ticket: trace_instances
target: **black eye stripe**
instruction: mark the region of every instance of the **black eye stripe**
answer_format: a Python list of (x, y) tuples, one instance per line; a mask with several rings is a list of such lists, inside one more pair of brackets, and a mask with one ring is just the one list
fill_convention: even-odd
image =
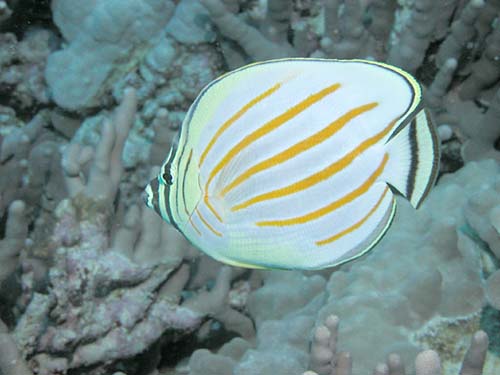
[(168, 186), (173, 184), (173, 177), (171, 173), (171, 167), (177, 151), (177, 144), (174, 142), (172, 145), (172, 149), (171, 149), (169, 157), (164, 167), (164, 171), (162, 175), (162, 178)]
[[(172, 185), (173, 183), (173, 178), (169, 171), (165, 171), (163, 175), (162, 176), (163, 180), (169, 185)], [(169, 167), (168, 165), (167, 167)]]

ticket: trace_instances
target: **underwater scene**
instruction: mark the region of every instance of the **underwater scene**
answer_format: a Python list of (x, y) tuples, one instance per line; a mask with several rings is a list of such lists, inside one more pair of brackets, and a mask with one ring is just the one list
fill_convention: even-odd
[(0, 375), (500, 375), (500, 0), (0, 0)]

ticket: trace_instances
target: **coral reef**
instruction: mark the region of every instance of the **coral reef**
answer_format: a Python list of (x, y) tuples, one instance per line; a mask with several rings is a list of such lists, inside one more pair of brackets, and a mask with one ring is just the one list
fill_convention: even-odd
[[(335, 374), (352, 375), (352, 358), (349, 352), (337, 352), (339, 317), (332, 315), (326, 318), (324, 324), (316, 328), (312, 341), (311, 350), (310, 367), (314, 371), (307, 371), (302, 375), (333, 375)], [(488, 346), (488, 335), (483, 331), (478, 331), (473, 336), (466, 354), (461, 365), (460, 374), (481, 374), (483, 370)], [(441, 365), (439, 354), (431, 349), (418, 354), (415, 360), (415, 367), (416, 375), (433, 375), (441, 372)], [(375, 368), (373, 373), (377, 375), (390, 374), (396, 375), (405, 373), (405, 367), (399, 355), (393, 353), (388, 355), (386, 363), (379, 363)]]
[[(147, 52), (152, 42), (160, 36), (162, 29), (168, 21), (173, 11), (173, 4), (168, 1), (115, 1), (111, 0), (90, 2), (83, 6), (77, 1), (54, 1), (52, 5), (55, 16), (54, 21), (68, 43), (67, 47), (51, 54), (47, 60), (46, 75), (47, 81), (52, 91), (53, 100), (62, 107), (68, 109), (76, 109), (99, 105), (98, 99), (107, 88), (121, 76), (136, 65), (138, 60)], [(60, 80), (61, 74), (67, 78)]]
[[(129, 89), (112, 122), (105, 122), (98, 147), (94, 150), (72, 143), (66, 147), (62, 162), (69, 198), (61, 201), (56, 210), (56, 223), (45, 252), (52, 254), (52, 263), (48, 270), (49, 294), (40, 293), (25, 285), (23, 291), (24, 313), (14, 329), (13, 336), (23, 355), (30, 357), (30, 365), (39, 373), (66, 372), (70, 369), (92, 366), (130, 357), (142, 352), (168, 330), (188, 333), (196, 329), (208, 314), (217, 316), (229, 291), (232, 271), (228, 268), (221, 270), (212, 291), (192, 296), (179, 306), (179, 295), (188, 279), (190, 266), (182, 264), (182, 253), (165, 253), (155, 262), (159, 249), (182, 251), (179, 235), (165, 227), (163, 233), (158, 219), (148, 212), (140, 213), (136, 205), (131, 207), (124, 220), (124, 224), (115, 234), (110, 243), (109, 234), (114, 221), (112, 208), (123, 172), (121, 157), (124, 143), (131, 125), (135, 108), (135, 92)], [(10, 208), (9, 230), (3, 246), (10, 245), (9, 252), (18, 251), (21, 234), (11, 228), (18, 220), (24, 204), (15, 201)], [(91, 159), (88, 176), (82, 175), (82, 164)], [(142, 230), (135, 229), (138, 222), (142, 222)], [(5, 265), (13, 264), (11, 259), (5, 259)], [(233, 316), (229, 324), (237, 320)]]
[(51, 176), (50, 172), (54, 162), (59, 159), (56, 151), (58, 146), (58, 137), (47, 130), (49, 119), (49, 114), (46, 110), (42, 110), (27, 123), (18, 119), (13, 111), (6, 111), (6, 124), (1, 128), (5, 133), (0, 139), (0, 174), (9, 177), (0, 179), (0, 215), (3, 215), (7, 207), (16, 199), (21, 199), (29, 206), (29, 210), (38, 210), (43, 207), (49, 208), (50, 204), (60, 196), (51, 183), (55, 176)]
[(52, 32), (48, 30), (34, 28), (27, 31), (22, 41), (18, 41), (16, 35), (12, 33), (5, 33), (0, 35), (2, 48), (0, 55), (0, 90), (5, 96), (8, 92), (9, 102), (23, 109), (42, 104), (48, 104), (49, 100), (49, 94), (45, 79), (44, 72), (47, 58), (51, 51), (50, 40), (54, 37)]
[[(500, 1), (496, 0), (290, 0), (64, 0), (38, 1), (0, 0), (0, 374), (224, 375), (357, 374), (464, 374), (500, 373), (499, 325), (500, 320)], [(204, 86), (230, 69), (260, 60), (285, 57), (356, 58), (383, 61), (402, 67), (415, 75), (423, 85), (424, 103), (431, 110), (441, 142), (441, 171), (437, 185), (418, 212), (400, 198), (394, 225), (374, 250), (356, 262), (317, 272), (247, 270), (225, 266), (199, 253), (180, 234), (142, 206), (142, 190), (164, 159), (192, 102)]]
[(28, 225), (25, 213), (26, 208), (24, 202), (20, 201), (14, 201), (9, 207), (5, 231), (5, 237), (0, 242), (0, 260), (2, 265), (0, 269), (0, 284), (14, 272), (18, 265), (20, 253), (26, 244), (26, 242), (28, 231)]

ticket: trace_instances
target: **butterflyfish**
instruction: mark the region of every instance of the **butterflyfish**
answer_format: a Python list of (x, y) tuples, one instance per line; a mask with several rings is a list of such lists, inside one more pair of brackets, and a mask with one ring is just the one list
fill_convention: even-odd
[(417, 209), (436, 180), (439, 157), (439, 142), (428, 110), (422, 106), (422, 88), (413, 76), (396, 67), (374, 61), (290, 58), (255, 63), (227, 73), (207, 85), (189, 108), (178, 135), (157, 177), (145, 189), (146, 204), (177, 229), (196, 247), (219, 261), (232, 265), (251, 268), (318, 269), (335, 266), (357, 258), (371, 250), (387, 231), (396, 212), (395, 194), (401, 194)]

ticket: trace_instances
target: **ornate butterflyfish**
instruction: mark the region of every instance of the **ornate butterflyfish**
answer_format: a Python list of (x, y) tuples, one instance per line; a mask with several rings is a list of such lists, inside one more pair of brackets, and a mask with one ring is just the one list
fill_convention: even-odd
[(429, 192), (436, 178), (439, 158), (439, 144), (430, 114), (422, 105), (422, 89), (414, 77), (399, 68), (382, 63), (362, 60), (340, 60), (291, 58), (255, 63), (230, 72), (213, 81), (204, 88), (188, 110), (179, 134), (159, 172), (146, 188), (146, 204), (177, 229), (194, 245), (217, 260), (232, 265), (254, 268), (317, 269), (334, 266), (355, 259), (372, 249), (388, 229), (395, 214), (395, 194), (403, 195), (416, 209)]

